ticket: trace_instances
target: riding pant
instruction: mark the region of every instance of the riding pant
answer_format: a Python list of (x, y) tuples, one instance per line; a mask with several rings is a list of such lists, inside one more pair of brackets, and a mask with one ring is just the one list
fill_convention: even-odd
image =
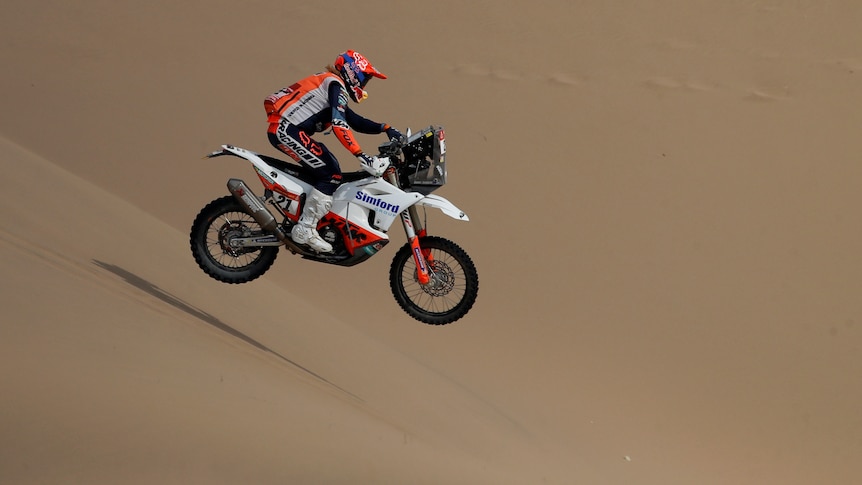
[(309, 134), (283, 118), (277, 123), (271, 123), (268, 130), (268, 138), (272, 145), (306, 167), (313, 171), (315, 178), (314, 187), (326, 195), (332, 195), (342, 180), (342, 174), (339, 162), (327, 147), (311, 138)]

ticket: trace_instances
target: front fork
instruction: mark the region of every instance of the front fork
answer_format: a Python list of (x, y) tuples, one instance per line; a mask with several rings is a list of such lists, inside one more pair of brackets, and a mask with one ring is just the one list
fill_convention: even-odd
[[(420, 219), (415, 204), (400, 213), (402, 222), (408, 242), (411, 247), (414, 260), (417, 270), (417, 277), (419, 284), (426, 285), (431, 281), (430, 271), (428, 264), (433, 260), (430, 249), (424, 249), (419, 245), (420, 238), (426, 236), (427, 233)], [(400, 186), (394, 169), (389, 169), (385, 176), (387, 181), (396, 187)]]

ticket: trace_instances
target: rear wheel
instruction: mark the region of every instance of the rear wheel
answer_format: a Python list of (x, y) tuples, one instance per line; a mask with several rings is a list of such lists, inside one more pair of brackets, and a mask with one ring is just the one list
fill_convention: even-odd
[(279, 246), (255, 247), (233, 247), (230, 240), (237, 237), (262, 236), (266, 234), (259, 225), (242, 207), (231, 194), (215, 200), (202, 209), (192, 225), (190, 236), (190, 246), (196, 262), (206, 274), (219, 281), (235, 284), (249, 282), (263, 275), (273, 264), (278, 254)]
[(478, 294), (478, 274), (473, 262), (467, 253), (455, 243), (443, 238), (428, 236), (420, 240), (421, 249), (431, 252), (427, 262), (432, 281), (424, 285), (418, 281), (418, 273), (410, 244), (405, 244), (394, 257), (390, 270), (390, 284), (393, 295), (404, 311), (414, 318), (426, 324), (441, 325), (451, 323), (463, 317), (473, 306)]

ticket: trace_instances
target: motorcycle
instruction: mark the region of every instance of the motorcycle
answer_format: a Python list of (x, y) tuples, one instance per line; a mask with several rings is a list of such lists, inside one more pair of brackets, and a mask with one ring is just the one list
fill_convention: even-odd
[(460, 319), (472, 308), (478, 293), (478, 274), (472, 259), (459, 245), (445, 238), (428, 234), (425, 217), (420, 218), (419, 208), (434, 208), (457, 220), (468, 221), (467, 215), (448, 200), (431, 193), (445, 184), (447, 179), (445, 134), (443, 128), (431, 127), (379, 145), (379, 157), (389, 157), (391, 165), (380, 178), (363, 171), (343, 173), (343, 181), (334, 193), (331, 210), (318, 222), (317, 231), (333, 248), (332, 253), (318, 253), (293, 241), (290, 236), (292, 227), (298, 223), (306, 198), (313, 188), (311, 173), (300, 164), (282, 160), (227, 144), (204, 157), (236, 156), (251, 163), (264, 189), (263, 196), (257, 196), (242, 179), (232, 178), (226, 183), (230, 194), (213, 200), (200, 211), (191, 226), (190, 245), (195, 261), (206, 274), (219, 281), (232, 284), (247, 283), (263, 275), (273, 264), (282, 246), (293, 254), (312, 261), (343, 266), (353, 266), (369, 259), (390, 242), (388, 230), (399, 217), (408, 240), (396, 253), (390, 265), (389, 280), (391, 291), (399, 306), (414, 319), (430, 325), (445, 325)]

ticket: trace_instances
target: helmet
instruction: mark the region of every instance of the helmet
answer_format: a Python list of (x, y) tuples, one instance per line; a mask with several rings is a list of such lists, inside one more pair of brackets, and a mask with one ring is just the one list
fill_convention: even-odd
[(373, 76), (383, 79), (388, 77), (375, 69), (367, 59), (359, 53), (352, 50), (348, 50), (337, 57), (334, 63), (334, 67), (346, 85), (348, 93), (353, 100), (358, 103), (365, 99), (368, 95), (364, 88)]

